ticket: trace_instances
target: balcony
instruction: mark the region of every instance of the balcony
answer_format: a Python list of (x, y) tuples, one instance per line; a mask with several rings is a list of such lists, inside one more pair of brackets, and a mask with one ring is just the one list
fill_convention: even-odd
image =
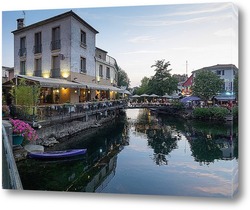
[(54, 68), (56, 69), (51, 69), (50, 73), (50, 77), (53, 78), (61, 78), (61, 73), (60, 68)]
[(52, 41), (51, 44), (51, 48), (52, 52), (54, 50), (60, 50), (61, 48), (61, 40), (54, 40), (56, 41)]
[(37, 70), (35, 71), (34, 72), (34, 76), (41, 77), (42, 75), (42, 71), (41, 70)]
[(33, 48), (34, 55), (35, 54), (42, 53), (42, 44), (38, 45), (35, 45)]
[(22, 57), (26, 56), (26, 48), (20, 48), (18, 54), (21, 58)]
[(20, 70), (19, 74), (22, 75), (26, 75), (26, 70)]

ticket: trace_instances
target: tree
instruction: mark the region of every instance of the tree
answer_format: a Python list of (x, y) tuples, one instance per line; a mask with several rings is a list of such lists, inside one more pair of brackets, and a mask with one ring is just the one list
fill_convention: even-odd
[(239, 85), (238, 80), (239, 78), (238, 73), (235, 75), (234, 82), (233, 86), (236, 97), (237, 101), (238, 99), (238, 83)]
[(171, 77), (170, 71), (173, 69), (168, 69), (168, 68), (170, 65), (169, 61), (167, 62), (166, 63), (164, 59), (162, 60), (157, 60), (154, 65), (150, 66), (153, 67), (155, 67), (155, 74), (149, 81), (149, 93), (154, 93), (160, 95), (164, 95), (165, 93), (172, 94), (173, 91), (177, 90), (177, 86), (178, 82), (177, 79), (172, 76)]
[(193, 96), (194, 95), (195, 95), (206, 101), (210, 99), (212, 97), (216, 95), (220, 92), (221, 92), (224, 84), (223, 80), (217, 75), (214, 73), (210, 71), (204, 70), (197, 72), (194, 78), (194, 83), (192, 87)]
[(144, 93), (148, 93), (148, 84), (150, 79), (149, 78), (145, 76), (146, 77), (143, 77), (142, 81), (141, 79), (141, 84), (137, 90), (136, 89), (136, 94), (139, 94), (140, 95)]
[(21, 112), (25, 114), (26, 115), (34, 115), (36, 111), (36, 107), (38, 103), (40, 94), (40, 86), (39, 86), (35, 84), (32, 85), (27, 82), (24, 78), (20, 79), (20, 80), (18, 85), (13, 85), (13, 87), (10, 92), (11, 95), (16, 106), (19, 110), (19, 112)]
[(119, 67), (118, 68), (118, 78), (117, 85), (120, 86), (124, 86), (128, 88), (130, 84), (130, 79), (129, 79), (127, 74), (124, 70)]

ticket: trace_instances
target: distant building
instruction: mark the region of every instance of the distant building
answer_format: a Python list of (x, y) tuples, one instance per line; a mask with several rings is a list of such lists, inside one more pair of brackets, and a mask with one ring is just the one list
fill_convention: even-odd
[(193, 82), (193, 73), (182, 85), (182, 95), (187, 96), (191, 95), (192, 93), (192, 89), (191, 89)]
[(206, 67), (204, 67), (201, 69), (196, 70), (192, 72), (194, 78), (198, 71), (207, 70), (212, 72), (219, 76), (220, 76), (220, 78), (224, 80), (224, 88), (225, 92), (233, 92), (234, 90), (233, 83), (235, 75), (238, 73), (238, 69), (235, 65), (231, 64), (217, 64), (217, 65)]
[(15, 68), (11, 67), (2, 66), (2, 83), (4, 83), (14, 78), (14, 69)]
[[(99, 100), (101, 97), (105, 98), (114, 99), (120, 90), (117, 86), (117, 80), (118, 73), (116, 67), (116, 60), (108, 55), (107, 52), (96, 47), (96, 34), (99, 32), (72, 11), (64, 13), (28, 26), (24, 26), (24, 19), (17, 19), (17, 30), (13, 31), (14, 37), (14, 68), (15, 74), (19, 78), (23, 77), (38, 83), (41, 85), (41, 103), (48, 103), (46, 98), (50, 98), (49, 103), (62, 103), (68, 102), (75, 103), (92, 100), (97, 94)], [(46, 78), (49, 81), (46, 83)], [(65, 80), (69, 81), (66, 84)]]
[(234, 89), (233, 84), (235, 76), (238, 72), (238, 68), (235, 65), (231, 64), (217, 64), (217, 65), (206, 67), (193, 71), (192, 70), (192, 74), (182, 85), (182, 94), (183, 96), (187, 96), (192, 95), (192, 86), (193, 84), (195, 79), (196, 73), (203, 70), (207, 70), (212, 72), (219, 76), (224, 82), (224, 92), (223, 92), (216, 96), (215, 97), (216, 100), (221, 101), (236, 100), (234, 92)]

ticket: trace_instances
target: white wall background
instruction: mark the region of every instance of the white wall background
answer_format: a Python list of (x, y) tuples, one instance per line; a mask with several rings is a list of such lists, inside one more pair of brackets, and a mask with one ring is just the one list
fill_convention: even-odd
[[(245, 0), (231, 0), (230, 2), (235, 3), (239, 7), (240, 31), (240, 63), (239, 68), (241, 69), (240, 76), (240, 142), (240, 193), (234, 200), (228, 200), (205, 198), (152, 196), (134, 196), (130, 195), (126, 196), (102, 194), (96, 194), (76, 193), (27, 191), (23, 192), (14, 191), (0, 190), (1, 204), (1, 208), (22, 209), (36, 209), (40, 210), (45, 208), (66, 210), (71, 209), (101, 209), (105, 208), (110, 209), (122, 208), (151, 210), (154, 209), (179, 209), (205, 210), (218, 209), (223, 210), (240, 209), (248, 209), (248, 204), (250, 204), (249, 193), (250, 189), (249, 158), (250, 139), (246, 132), (247, 124), (249, 129), (249, 123), (247, 123), (247, 117), (249, 117), (249, 107), (247, 111), (247, 102), (249, 102), (246, 98), (248, 89), (246, 85), (249, 80), (249, 59), (247, 60), (249, 45), (249, 36), (250, 9), (249, 2)], [(65, 8), (70, 8), (104, 6), (120, 6), (145, 5), (168, 4), (193, 3), (208, 3), (212, 1), (194, 0), (122, 0), (118, 1), (112, 0), (101, 0), (81, 1), (77, 0), (63, 1), (53, 1), (49, 0), (37, 1), (26, 1), (24, 5), (17, 0), (10, 0), (1, 5), (2, 10), (42, 9)], [(228, 0), (214, 0), (211, 2), (229, 2)]]

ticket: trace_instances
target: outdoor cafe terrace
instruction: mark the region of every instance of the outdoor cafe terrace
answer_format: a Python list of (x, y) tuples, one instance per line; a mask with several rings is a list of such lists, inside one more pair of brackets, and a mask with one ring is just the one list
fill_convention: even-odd
[(36, 122), (42, 124), (44, 124), (63, 121), (72, 120), (85, 117), (92, 115), (102, 115), (102, 114), (106, 115), (113, 114), (119, 109), (123, 109), (126, 105), (126, 100), (122, 99), (117, 100), (110, 100), (104, 101), (88, 102), (72, 104), (67, 103), (63, 104), (51, 104), (47, 105), (29, 106), (11, 106), (11, 112), (16, 118), (24, 120), (30, 122)]

